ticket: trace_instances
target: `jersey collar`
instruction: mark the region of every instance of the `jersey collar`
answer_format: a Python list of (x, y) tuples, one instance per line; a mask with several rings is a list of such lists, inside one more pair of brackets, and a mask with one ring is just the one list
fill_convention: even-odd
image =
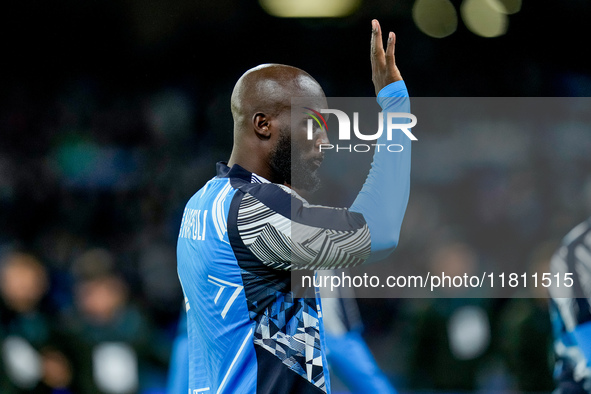
[(238, 178), (246, 181), (252, 183), (271, 183), (270, 181), (259, 175), (252, 173), (240, 166), (235, 163), (231, 168), (227, 166), (227, 162), (220, 161), (216, 164), (217, 176), (219, 177)]

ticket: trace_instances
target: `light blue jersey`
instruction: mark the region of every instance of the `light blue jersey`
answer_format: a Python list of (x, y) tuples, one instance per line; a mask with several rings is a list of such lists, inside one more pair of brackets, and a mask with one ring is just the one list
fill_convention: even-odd
[[(363, 264), (376, 255), (385, 256), (396, 247), (409, 192), (410, 172), (410, 141), (401, 135), (399, 143), (404, 146), (404, 152), (375, 155), (371, 171), (360, 195), (350, 210), (311, 205), (287, 187), (269, 182), (237, 165), (230, 168), (218, 162), (217, 176), (213, 178), (189, 200), (183, 215), (177, 246), (178, 271), (185, 296), (189, 344), (189, 393), (331, 393), (326, 359), (320, 299), (316, 293), (304, 298), (296, 298), (291, 291), (291, 269), (326, 269)], [(405, 84), (400, 80), (381, 91), (378, 100), (386, 112), (409, 112)]]

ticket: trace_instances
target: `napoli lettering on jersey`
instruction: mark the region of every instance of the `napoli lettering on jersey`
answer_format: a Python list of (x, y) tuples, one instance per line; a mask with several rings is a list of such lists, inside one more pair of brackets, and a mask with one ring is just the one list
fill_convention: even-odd
[(179, 238), (185, 238), (195, 240), (204, 240), (206, 233), (206, 221), (208, 213), (208, 210), (193, 209), (189, 208), (185, 208), (182, 220), (179, 234)]

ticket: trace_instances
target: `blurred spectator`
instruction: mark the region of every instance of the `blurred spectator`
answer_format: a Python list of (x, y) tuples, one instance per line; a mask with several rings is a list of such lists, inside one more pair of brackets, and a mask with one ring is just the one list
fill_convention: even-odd
[(54, 312), (46, 296), (49, 286), (48, 276), (45, 268), (38, 259), (29, 254), (14, 252), (4, 257), (0, 266), (0, 340), (1, 344), (0, 373), (0, 390), (3, 394), (18, 393), (48, 393), (71, 388), (73, 381), (73, 370), (71, 360), (66, 356), (67, 352), (63, 336), (59, 333), (53, 317)]
[[(479, 386), (479, 380), (484, 370), (484, 362), (491, 344), (490, 303), (487, 299), (465, 298), (473, 295), (473, 289), (462, 287), (441, 288), (443, 298), (438, 298), (419, 300), (409, 300), (406, 305), (410, 320), (408, 338), (410, 356), (406, 367), (411, 388), (416, 389), (441, 390), (476, 390)], [(429, 266), (434, 274), (444, 273), (450, 276), (476, 273), (478, 261), (476, 253), (469, 245), (457, 241), (442, 244), (431, 253)]]
[[(551, 369), (551, 340), (552, 334), (548, 306), (548, 299), (545, 286), (528, 286), (519, 296), (508, 300), (499, 314), (497, 336), (499, 345), (506, 363), (507, 371), (515, 380), (515, 389), (524, 392), (550, 392), (553, 387)], [(548, 273), (551, 258), (556, 246), (554, 242), (546, 242), (537, 247), (531, 254), (528, 273), (528, 279), (537, 272), (538, 278), (542, 278), (544, 273)]]
[(84, 381), (84, 393), (123, 394), (142, 392), (165, 386), (165, 376), (171, 342), (164, 336), (157, 329), (130, 299), (128, 283), (116, 270), (114, 256), (105, 250), (95, 249), (82, 254), (74, 263), (73, 270), (75, 277), (74, 294), (75, 308), (64, 315), (63, 323), (69, 333), (71, 342), (76, 343), (78, 362), (80, 366), (80, 375)]

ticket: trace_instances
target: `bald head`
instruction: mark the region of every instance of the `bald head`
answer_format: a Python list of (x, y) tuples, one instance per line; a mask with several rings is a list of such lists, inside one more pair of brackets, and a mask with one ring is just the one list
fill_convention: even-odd
[(249, 70), (240, 77), (234, 88), (231, 99), (231, 107), (235, 125), (234, 129), (235, 137), (240, 137), (240, 133), (248, 130), (253, 117), (258, 113), (263, 113), (269, 116), (278, 116), (282, 111), (290, 109), (291, 97), (315, 97), (320, 96), (324, 97), (324, 93), (317, 81), (306, 72), (296, 67), (278, 64), (263, 64)]
[[(315, 142), (306, 139), (306, 124), (302, 116), (293, 119), (297, 125), (294, 130), (292, 122), (291, 101), (292, 97), (301, 97), (310, 98), (308, 107), (326, 108), (326, 98), (322, 89), (316, 80), (304, 71), (295, 67), (277, 64), (264, 64), (248, 70), (236, 83), (231, 98), (231, 106), (234, 123), (234, 141), (232, 153), (228, 163), (229, 166), (237, 164), (276, 183), (291, 184), (291, 146), (311, 156), (304, 158), (304, 153), (296, 155), (295, 160), (308, 161), (318, 160), (317, 153), (310, 153)], [(313, 173), (312, 169), (305, 173)]]

